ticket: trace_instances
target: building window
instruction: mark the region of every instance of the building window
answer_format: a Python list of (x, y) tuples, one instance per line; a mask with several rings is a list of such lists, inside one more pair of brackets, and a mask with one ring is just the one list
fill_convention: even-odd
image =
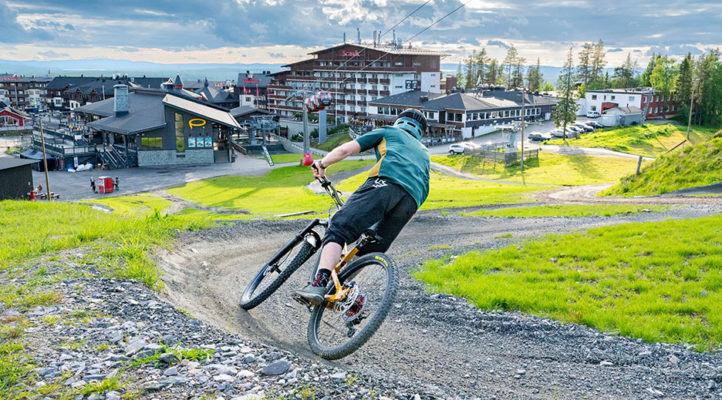
[(175, 126), (176, 148), (177, 152), (181, 153), (185, 151), (185, 140), (184, 129), (183, 116), (179, 113), (175, 113)]
[(591, 111), (597, 111), (597, 107), (594, 105), (592, 106), (591, 107)]
[(160, 150), (162, 147), (162, 137), (141, 137), (141, 149), (148, 150)]
[(593, 100), (597, 100), (597, 94), (596, 96), (595, 94), (591, 96), (592, 101)]
[(613, 94), (611, 97), (611, 100), (615, 100), (615, 96)]
[(629, 96), (629, 101), (635, 101), (635, 96)]

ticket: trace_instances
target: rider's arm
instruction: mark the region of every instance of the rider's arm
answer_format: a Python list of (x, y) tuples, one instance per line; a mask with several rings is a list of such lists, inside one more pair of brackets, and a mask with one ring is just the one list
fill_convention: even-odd
[(320, 160), (324, 168), (324, 169), (333, 164), (342, 160), (346, 158), (360, 153), (361, 149), (360, 145), (357, 141), (353, 140), (335, 148), (324, 157)]

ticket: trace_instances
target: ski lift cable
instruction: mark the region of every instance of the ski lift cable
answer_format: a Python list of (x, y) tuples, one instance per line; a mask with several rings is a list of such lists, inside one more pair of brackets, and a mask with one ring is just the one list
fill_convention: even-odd
[[(394, 25), (382, 33), (379, 37), (379, 42), (381, 37), (391, 31), (412, 16), (422, 8), (433, 0), (428, 0), (419, 6)], [(360, 56), (368, 49), (364, 47), (359, 51), (359, 55), (351, 58), (343, 62), (335, 69), (329, 72), (333, 73), (338, 72), (341, 68), (346, 67), (349, 62), (356, 58)], [(320, 77), (312, 83), (314, 86), (320, 82), (321, 78)]]
[[(429, 25), (409, 38), (409, 41), (417, 37), (438, 23), (445, 19), (459, 10), (465, 6), (471, 0), (467, 0), (459, 6), (445, 15), (433, 22)], [(370, 66), (375, 62), (379, 60), (385, 56), (385, 54), (383, 54), (377, 58), (373, 60), (369, 63), (356, 72), (360, 72), (363, 71)], [(345, 83), (348, 78), (346, 78), (338, 83), (340, 88), (341, 84)]]

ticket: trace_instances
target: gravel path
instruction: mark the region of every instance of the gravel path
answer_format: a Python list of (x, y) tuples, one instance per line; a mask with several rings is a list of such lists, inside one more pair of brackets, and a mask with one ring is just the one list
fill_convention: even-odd
[[(536, 399), (580, 399), (717, 398), (722, 395), (722, 356), (718, 354), (700, 354), (676, 345), (652, 344), (603, 333), (573, 324), (563, 325), (553, 321), (514, 313), (484, 312), (471, 307), (462, 299), (426, 293), (421, 284), (408, 276), (423, 259), (504, 245), (524, 237), (625, 222), (697, 217), (720, 213), (722, 206), (702, 205), (674, 207), (668, 212), (619, 217), (559, 218), (479, 218), (444, 217), (438, 212), (422, 212), (404, 230), (389, 253), (401, 268), (401, 287), (393, 310), (376, 335), (359, 351), (342, 360), (322, 363), (336, 368), (356, 370), (375, 378), (389, 378), (443, 398)], [(158, 256), (166, 273), (167, 300), (201, 320), (254, 340), (273, 345), (318, 362), (322, 362), (309, 351), (305, 336), (309, 313), (290, 299), (290, 293), (305, 282), (310, 268), (307, 264), (262, 305), (249, 312), (239, 310), (237, 301), (243, 288), (264, 261), (302, 226), (306, 221), (276, 221), (232, 225), (184, 235), (178, 248)], [(451, 249), (430, 251), (429, 246), (447, 243)], [(505, 233), (512, 233), (513, 239), (496, 238)]]

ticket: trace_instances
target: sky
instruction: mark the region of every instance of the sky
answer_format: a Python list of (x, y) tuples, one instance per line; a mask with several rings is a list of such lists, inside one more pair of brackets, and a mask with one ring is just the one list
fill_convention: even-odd
[[(456, 63), (473, 51), (484, 47), (491, 56), (502, 59), (508, 47), (514, 45), (531, 64), (539, 58), (542, 65), (561, 66), (571, 45), (578, 50), (584, 42), (603, 40), (607, 49), (606, 59), (609, 67), (621, 64), (629, 53), (643, 68), (652, 52), (675, 56), (696, 55), (714, 48), (722, 48), (722, 1), (656, 1), (516, 0), (473, 0), (423, 33), (418, 33), (463, 3), (458, 0), (317, 0), (0, 0), (0, 59), (20, 61), (74, 60), (103, 58), (164, 63), (286, 63), (308, 58), (309, 52), (341, 43), (345, 32), (349, 41), (356, 40), (359, 27), (363, 41), (371, 41), (374, 30), (383, 31), (383, 41), (392, 39), (391, 27), (398, 23), (396, 34), (404, 43), (448, 53), (442, 63)], [(422, 8), (401, 23), (403, 18), (424, 3)]]

